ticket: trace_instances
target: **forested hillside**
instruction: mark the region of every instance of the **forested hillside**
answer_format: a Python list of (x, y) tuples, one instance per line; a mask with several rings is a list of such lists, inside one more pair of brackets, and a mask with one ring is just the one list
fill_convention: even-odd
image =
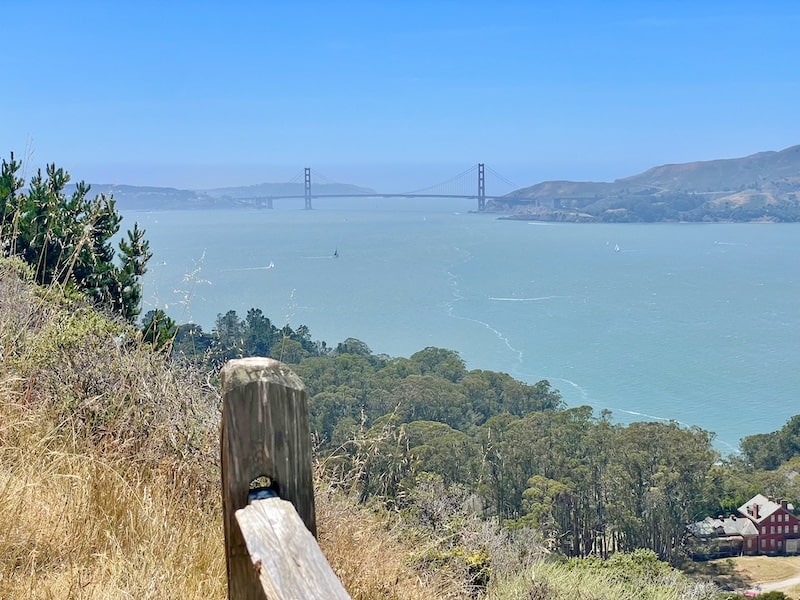
[[(666, 560), (681, 561), (685, 526), (708, 515), (729, 514), (757, 492), (797, 500), (800, 490), (792, 472), (800, 462), (800, 435), (795, 418), (780, 432), (744, 438), (741, 455), (722, 457), (712, 448), (713, 433), (663, 422), (615, 423), (611, 413), (594, 414), (589, 407), (565, 407), (558, 392), (546, 380), (527, 385), (503, 373), (468, 369), (455, 351), (428, 347), (406, 358), (373, 354), (364, 342), (350, 338), (334, 346), (312, 341), (308, 328), (277, 328), (257, 309), (251, 309), (243, 321), (232, 311), (220, 315), (210, 335), (195, 325), (179, 327), (173, 352), (176, 357), (194, 356), (212, 362), (256, 353), (267, 354), (291, 363), (306, 383), (310, 397), (312, 431), (329, 477), (355, 488), (361, 503), (377, 499), (391, 509), (419, 511), (418, 498), (431, 493), (471, 507), (484, 518), (496, 520), (508, 528), (531, 527), (541, 534), (548, 549), (569, 556), (607, 555), (647, 547)], [(187, 345), (189, 339), (200, 340), (198, 349)]]

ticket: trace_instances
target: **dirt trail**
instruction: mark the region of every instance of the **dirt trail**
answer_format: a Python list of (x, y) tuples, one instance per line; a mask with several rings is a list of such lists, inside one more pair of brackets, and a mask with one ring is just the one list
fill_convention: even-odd
[(798, 598), (797, 589), (800, 584), (800, 556), (771, 557), (767, 556), (744, 556), (736, 558), (720, 560), (716, 565), (720, 570), (715, 578), (723, 586), (727, 585), (738, 590), (739, 594), (747, 592), (747, 596), (755, 596), (759, 592), (780, 591), (788, 593), (792, 589), (794, 593), (793, 598)]
[(786, 591), (795, 586), (800, 585), (800, 575), (782, 580), (759, 584), (758, 589), (760, 592), (777, 591)]

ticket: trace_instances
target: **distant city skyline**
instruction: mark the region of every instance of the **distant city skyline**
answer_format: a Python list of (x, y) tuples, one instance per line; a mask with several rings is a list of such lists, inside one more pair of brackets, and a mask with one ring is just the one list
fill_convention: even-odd
[(0, 150), (26, 160), (28, 171), (52, 161), (85, 181), (198, 189), (285, 181), (307, 166), (334, 180), (391, 191), (436, 183), (482, 161), (522, 187), (553, 179), (609, 181), (661, 164), (738, 157), (800, 144), (796, 106), (800, 105), (800, 53), (795, 49), (800, 7), (796, 2), (641, 2), (635, 1), (543, 3), (516, 1), (489, 3), (445, 1), (371, 2), (153, 2), (123, 3), (8, 0), (0, 10), (6, 22), (6, 92), (0, 96)]

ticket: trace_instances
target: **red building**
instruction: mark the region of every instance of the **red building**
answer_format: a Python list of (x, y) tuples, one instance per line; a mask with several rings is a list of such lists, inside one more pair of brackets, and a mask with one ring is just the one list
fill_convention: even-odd
[(757, 538), (749, 538), (745, 540), (743, 552), (747, 554), (797, 554), (800, 550), (800, 521), (793, 511), (793, 506), (784, 500), (767, 497), (759, 494), (737, 509), (741, 514), (751, 520), (757, 529)]
[(716, 518), (708, 517), (687, 527), (688, 535), (687, 543), (690, 554), (697, 559), (719, 558), (729, 556), (767, 554), (800, 554), (800, 520), (794, 513), (794, 507), (786, 501), (758, 494), (737, 509), (740, 515), (720, 516)]

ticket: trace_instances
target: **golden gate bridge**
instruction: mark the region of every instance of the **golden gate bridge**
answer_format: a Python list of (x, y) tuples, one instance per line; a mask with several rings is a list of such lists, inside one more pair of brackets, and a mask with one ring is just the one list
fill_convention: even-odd
[[(477, 200), (477, 212), (485, 211), (487, 200), (522, 201), (527, 199), (504, 195), (490, 195), (486, 193), (486, 172), (512, 189), (520, 187), (483, 163), (479, 163), (445, 181), (427, 187), (406, 192), (360, 192), (324, 193), (314, 189), (312, 182), (312, 171), (309, 166), (286, 183), (289, 184), (299, 184), (301, 177), (303, 181), (303, 193), (280, 193), (246, 197), (236, 197), (238, 201), (251, 203), (259, 207), (273, 208), (273, 201), (281, 199), (304, 199), (304, 209), (312, 210), (312, 200), (326, 198), (458, 198)], [(327, 178), (322, 177), (325, 183), (332, 184)], [(465, 190), (465, 185), (474, 186)]]

